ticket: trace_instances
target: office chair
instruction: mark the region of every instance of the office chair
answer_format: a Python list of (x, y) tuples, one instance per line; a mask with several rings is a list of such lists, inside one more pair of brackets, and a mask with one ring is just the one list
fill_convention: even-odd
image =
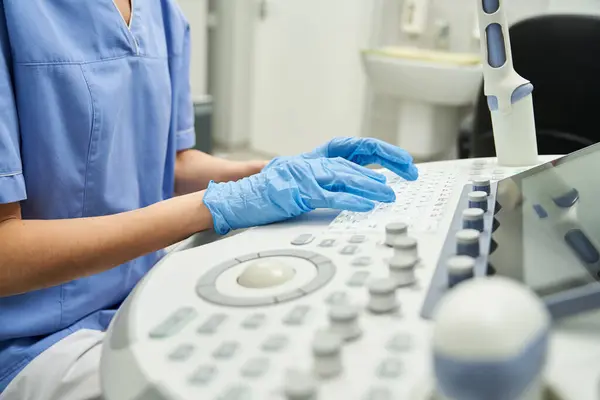
[[(510, 32), (515, 68), (520, 75), (532, 82), (534, 89), (533, 97), (536, 121), (538, 149), (540, 154), (567, 154), (600, 141), (600, 17), (577, 15), (545, 15), (521, 21), (510, 28)], [(486, 99), (482, 88), (477, 102), (472, 132), (468, 141), (470, 157), (491, 157), (495, 156), (491, 119)]]

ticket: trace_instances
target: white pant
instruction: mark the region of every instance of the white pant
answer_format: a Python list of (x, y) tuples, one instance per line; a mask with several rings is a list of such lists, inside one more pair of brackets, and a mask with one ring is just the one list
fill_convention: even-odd
[(22, 370), (0, 395), (0, 400), (102, 400), (99, 371), (102, 345), (105, 334), (104, 332), (89, 330), (80, 330), (58, 342), (38, 356)]

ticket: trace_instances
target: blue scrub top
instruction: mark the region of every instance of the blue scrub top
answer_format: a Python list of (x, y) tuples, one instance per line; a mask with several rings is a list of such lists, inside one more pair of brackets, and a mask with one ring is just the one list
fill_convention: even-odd
[[(109, 215), (144, 207), (172, 196), (174, 188), (174, 162), (176, 151), (194, 147), (193, 111), (189, 83), (189, 26), (174, 0), (133, 0), (133, 15), (129, 28), (112, 0), (0, 0), (0, 203), (21, 202), (23, 219), (59, 219)], [(0, 392), (33, 358), (64, 337), (80, 329), (105, 330), (118, 306), (136, 284), (161, 257), (161, 253), (153, 253), (97, 275), (76, 280), (62, 285), (15, 296), (0, 298)]]

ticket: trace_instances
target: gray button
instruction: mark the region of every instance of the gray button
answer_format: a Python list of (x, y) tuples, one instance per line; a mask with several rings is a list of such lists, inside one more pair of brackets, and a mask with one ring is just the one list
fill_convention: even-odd
[(371, 265), (372, 261), (372, 258), (368, 256), (364, 256), (362, 257), (358, 257), (353, 260), (352, 263), (353, 266), (362, 267)]
[(247, 329), (256, 329), (263, 325), (266, 319), (266, 315), (261, 313), (262, 314), (255, 314), (251, 315), (248, 317), (242, 322), (242, 326)]
[(203, 385), (208, 384), (211, 380), (215, 378), (217, 371), (217, 369), (213, 366), (208, 365), (204, 365), (197, 368), (192, 374), (189, 379), (189, 383), (196, 385)]
[(209, 317), (197, 330), (198, 333), (203, 334), (214, 334), (217, 330), (220, 325), (225, 321), (227, 317), (225, 314), (220, 313), (218, 314), (214, 314)]
[(272, 352), (277, 352), (283, 350), (287, 346), (288, 342), (288, 338), (283, 335), (273, 335), (268, 338), (263, 343), (261, 347), (263, 351)]
[[(163, 388), (156, 384), (149, 383), (142, 392), (138, 393), (138, 395), (132, 400), (146, 400), (150, 399), (155, 400), (166, 400)], [(97, 398), (99, 397), (94, 396)]]
[(353, 287), (359, 287), (364, 286), (367, 281), (369, 277), (369, 272), (364, 271), (360, 271), (354, 273), (347, 282), (347, 285)]
[(195, 349), (193, 345), (189, 344), (182, 344), (169, 354), (169, 359), (173, 361), (185, 361), (189, 359), (193, 353)]
[(340, 252), (343, 255), (352, 255), (356, 253), (358, 249), (358, 246), (354, 245), (347, 245), (342, 248)]
[(233, 386), (226, 390), (222, 396), (217, 399), (221, 400), (252, 400), (252, 393), (249, 387), (245, 385), (237, 385)]
[(409, 351), (412, 345), (412, 340), (409, 334), (405, 333), (400, 333), (395, 335), (390, 339), (386, 345), (386, 348), (390, 351), (399, 353)]
[(348, 299), (347, 293), (343, 292), (334, 292), (327, 296), (325, 302), (331, 305), (335, 305), (346, 304)]
[(350, 242), (348, 243), (357, 244), (364, 243), (366, 240), (366, 236), (364, 235), (353, 235), (348, 241)]
[(402, 363), (400, 360), (394, 359), (389, 358), (384, 360), (377, 368), (377, 373), (378, 377), (388, 379), (394, 379), (399, 377), (402, 372)]
[(160, 339), (169, 337), (174, 335), (183, 329), (196, 315), (196, 310), (190, 307), (185, 307), (178, 310), (172, 314), (164, 321), (148, 333), (151, 338)]
[(233, 357), (240, 345), (236, 342), (231, 341), (227, 341), (222, 343), (212, 354), (214, 358), (221, 359), (227, 359)]
[(393, 400), (393, 396), (391, 391), (389, 389), (379, 387), (381, 388), (373, 388), (368, 391), (363, 398), (365, 400)]
[(300, 246), (302, 245), (306, 245), (310, 243), (314, 240), (314, 236), (310, 234), (301, 234), (293, 240), (291, 242), (292, 245)]
[(260, 377), (264, 375), (267, 371), (269, 367), (269, 359), (264, 357), (256, 357), (258, 358), (253, 358), (249, 360), (242, 366), (241, 373), (244, 377), (253, 378)]
[(335, 244), (335, 239), (327, 239), (322, 241), (321, 241), (319, 245), (321, 247), (333, 247)]
[(292, 309), (292, 311), (287, 314), (284, 318), (283, 322), (287, 325), (293, 325), (295, 326), (303, 324), (306, 317), (309, 312), (310, 308), (309, 306), (301, 305), (302, 306), (297, 306)]

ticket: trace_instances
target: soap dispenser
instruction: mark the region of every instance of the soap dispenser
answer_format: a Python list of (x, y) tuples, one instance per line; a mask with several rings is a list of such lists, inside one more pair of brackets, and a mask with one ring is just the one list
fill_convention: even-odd
[(430, 0), (405, 0), (402, 11), (402, 21), (401, 28), (403, 32), (413, 36), (418, 36), (424, 34), (426, 29)]

